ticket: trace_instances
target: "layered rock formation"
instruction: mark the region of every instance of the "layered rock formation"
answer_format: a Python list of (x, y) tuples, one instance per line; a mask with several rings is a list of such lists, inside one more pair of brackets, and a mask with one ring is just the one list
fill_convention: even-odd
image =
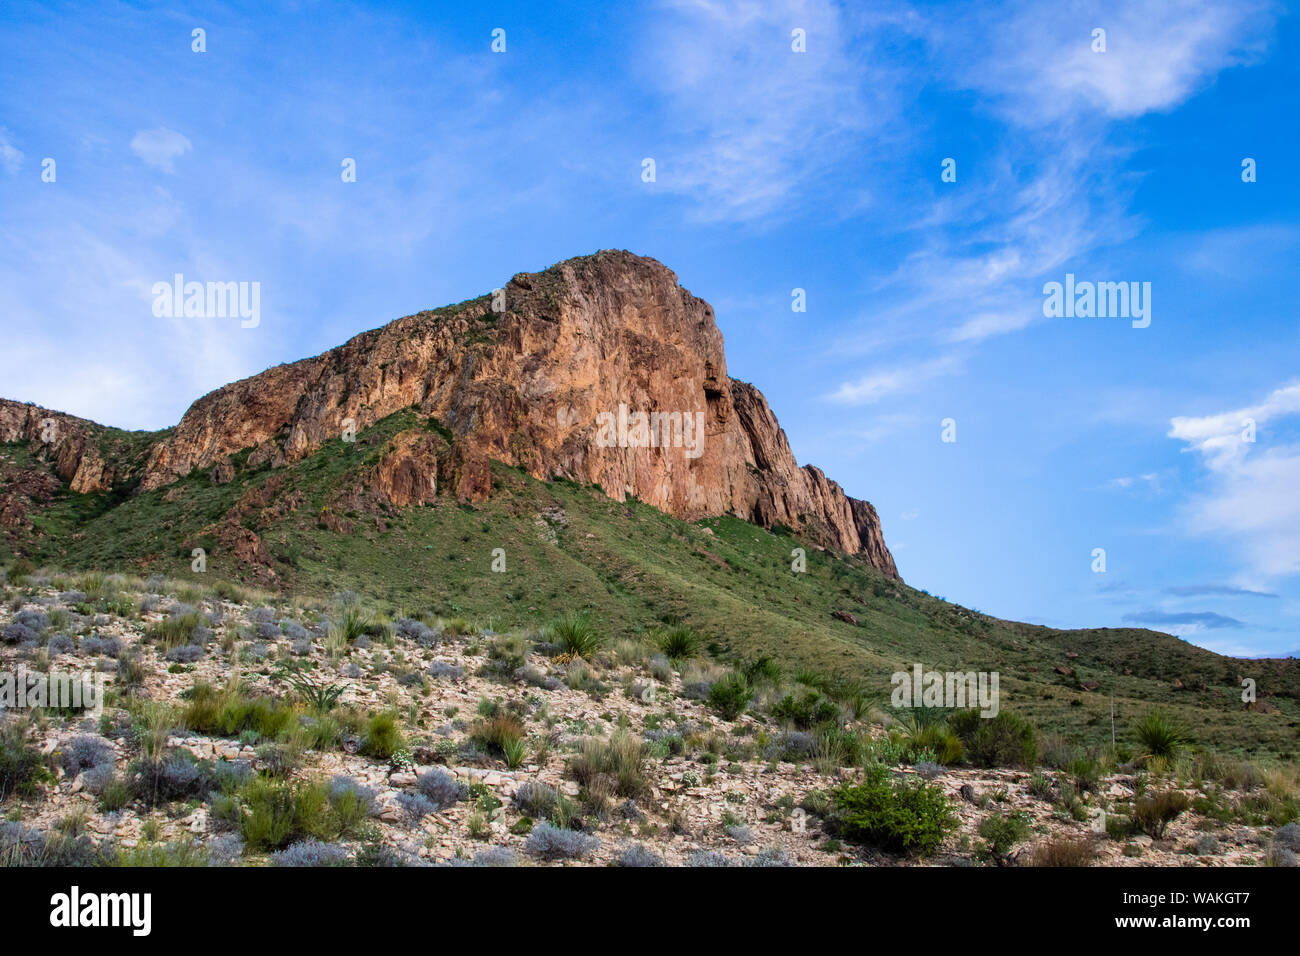
[(211, 468), (214, 481), (231, 480), (231, 455), (252, 448), (246, 466), (281, 465), (304, 458), (322, 445), (410, 407), (437, 421), (447, 433), (409, 432), (398, 435), (374, 472), (371, 489), (398, 505), (426, 503), (439, 493), (480, 501), (491, 493), (490, 459), (521, 467), (540, 479), (560, 477), (597, 484), (618, 501), (632, 496), (686, 520), (729, 513), (769, 527), (782, 523), (817, 544), (867, 556), (875, 567), (896, 578), (895, 564), (882, 538), (878, 516), (870, 504), (850, 498), (817, 468), (798, 466), (782, 431), (760, 391), (728, 377), (722, 339), (711, 306), (680, 287), (674, 273), (653, 259), (606, 250), (559, 264), (543, 272), (517, 275), (494, 296), (396, 320), (324, 354), (275, 368), (217, 390), (194, 402), (174, 431), (151, 449), (140, 489), (158, 489), (195, 470)]

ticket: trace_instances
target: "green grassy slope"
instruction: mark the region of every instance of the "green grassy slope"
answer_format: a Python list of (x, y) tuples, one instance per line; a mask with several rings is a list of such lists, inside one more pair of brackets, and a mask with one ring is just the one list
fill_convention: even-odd
[[(801, 542), (727, 516), (688, 524), (640, 503), (611, 501), (599, 488), (537, 481), (517, 470), (495, 464), (492, 499), (470, 507), (445, 497), (425, 507), (391, 508), (348, 494), (376, 464), (391, 437), (407, 427), (439, 428), (409, 410), (387, 418), (348, 445), (338, 440), (288, 469), (247, 471), (246, 453), (235, 457), (236, 480), (215, 486), (204, 472), (145, 495), (76, 495), (65, 490), (38, 515), (33, 534), (9, 544), (37, 562), (64, 567), (189, 575), (192, 547), (209, 551), (207, 578), (249, 579), (250, 569), (224, 550), (211, 528), (234, 509), (239, 522), (261, 538), (283, 590), (318, 595), (353, 589), (392, 612), (427, 610), (446, 616), (465, 616), (500, 630), (535, 626), (567, 609), (588, 608), (609, 636), (636, 635), (665, 620), (681, 620), (702, 631), (722, 659), (752, 660), (763, 655), (829, 675), (853, 675), (886, 692), (891, 673), (921, 662), (927, 669), (1000, 672), (1002, 706), (1026, 714), (1047, 731), (1092, 744), (1110, 741), (1112, 700), (1120, 727), (1156, 703), (1178, 716), (1200, 742), (1225, 752), (1291, 758), (1300, 747), (1300, 661), (1240, 661), (1219, 656), (1167, 635), (1140, 629), (1057, 630), (1000, 620), (962, 608), (886, 578), (857, 558), (808, 549), (806, 574), (791, 572), (791, 553)], [(1253, 677), (1276, 714), (1243, 711), (1238, 676)], [(505, 550), (505, 573), (490, 570), (497, 548)], [(12, 444), (1, 449), (6, 457), (26, 454)], [(831, 616), (846, 611), (856, 625)]]

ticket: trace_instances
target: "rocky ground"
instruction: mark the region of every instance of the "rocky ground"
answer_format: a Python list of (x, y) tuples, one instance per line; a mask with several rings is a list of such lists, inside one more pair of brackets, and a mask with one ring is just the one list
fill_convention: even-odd
[[(30, 796), (10, 795), (3, 807), (5, 820), (39, 833), (72, 832), (107, 850), (128, 851), (145, 845), (206, 847), (213, 862), (256, 865), (276, 858), (244, 848), (239, 828), (201, 796), (148, 807), (137, 798), (110, 812), (103, 804), (105, 774), (68, 766), (64, 756), (97, 737), (111, 757), (113, 777), (126, 780), (142, 747), (140, 725), (144, 712), (167, 714), (164, 752), (185, 750), (199, 761), (232, 764), (295, 779), (348, 777), (374, 794), (368, 819), (361, 831), (335, 841), (325, 857), (385, 846), (384, 860), (414, 864), (478, 859), (482, 863), (593, 865), (661, 861), (668, 865), (991, 865), (978, 825), (992, 813), (1021, 812), (1030, 826), (1002, 862), (1028, 863), (1038, 846), (1063, 835), (1086, 838), (1092, 863), (1111, 866), (1249, 865), (1265, 862), (1274, 829), (1186, 811), (1173, 820), (1163, 838), (1094, 833), (1098, 810), (1120, 811), (1149, 780), (1141, 770), (1104, 775), (1071, 811), (1043, 786), (1061, 774), (1015, 770), (892, 766), (898, 776), (924, 775), (945, 792), (960, 822), (938, 852), (921, 859), (843, 842), (826, 832), (819, 796), (862, 774), (856, 767), (835, 767), (815, 751), (796, 761), (785, 758), (804, 743), (758, 707), (727, 721), (697, 695), (717, 668), (703, 659), (671, 665), (650, 644), (604, 646), (585, 661), (558, 653), (539, 635), (501, 636), (457, 622), (397, 618), (349, 641), (343, 631), (347, 602), (309, 604), (226, 599), (156, 579), (133, 584), (94, 578), (89, 597), (77, 581), (31, 577), (20, 587), (8, 583), (0, 620), (2, 669), (99, 671), (108, 678), (108, 703), (101, 716), (36, 714), (35, 741), (52, 770), (49, 780)], [(286, 734), (278, 747), (248, 731), (237, 737), (197, 735), (184, 729), (180, 716), (197, 681), (221, 688), (236, 678), (245, 696), (298, 700), (285, 676), (293, 671), (342, 690), (331, 712), (339, 724), (336, 747), (304, 749)], [(573, 802), (584, 837), (574, 854), (555, 860), (529, 832), (527, 793), (541, 783)], [(628, 789), (600, 779), (582, 786), (570, 768), (586, 741), (622, 733), (643, 747), (639, 778)], [(492, 712), (515, 714), (524, 725), (523, 752), (508, 761), (476, 741), (476, 722)], [(362, 755), (365, 720), (381, 711), (396, 715), (404, 743), (389, 760)], [(420, 776), (440, 769), (468, 787), (455, 802), (422, 813)], [(1169, 780), (1194, 802), (1221, 807), (1241, 798), (1216, 783)], [(194, 613), (200, 624), (170, 652), (157, 634), (166, 623)], [(875, 709), (849, 724), (879, 741), (888, 741), (890, 717)], [(295, 719), (314, 722), (322, 712), (303, 706)], [(119, 657), (133, 664), (137, 680), (128, 680)]]

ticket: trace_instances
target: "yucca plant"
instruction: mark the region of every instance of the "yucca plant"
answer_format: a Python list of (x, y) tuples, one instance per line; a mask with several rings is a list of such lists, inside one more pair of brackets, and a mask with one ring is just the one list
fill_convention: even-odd
[(339, 630), (347, 644), (352, 644), (361, 636), (368, 633), (372, 626), (372, 621), (369, 615), (353, 604), (344, 609), (339, 625)]
[(1188, 734), (1176, 721), (1158, 709), (1154, 709), (1139, 720), (1134, 727), (1134, 734), (1142, 749), (1142, 755), (1147, 758), (1155, 757), (1167, 760), (1173, 757), (1184, 747), (1191, 742)]
[(568, 612), (552, 623), (548, 629), (550, 641), (560, 647), (563, 653), (574, 657), (589, 658), (594, 655), (601, 645), (602, 641), (586, 612)]
[(687, 659), (693, 657), (698, 653), (701, 642), (699, 634), (691, 627), (684, 625), (675, 625), (666, 628), (658, 635), (656, 643), (660, 650), (670, 659), (675, 661)]
[(523, 738), (513, 738), (502, 741), (502, 750), (504, 759), (509, 769), (516, 769), (522, 765), (527, 754), (527, 746)]

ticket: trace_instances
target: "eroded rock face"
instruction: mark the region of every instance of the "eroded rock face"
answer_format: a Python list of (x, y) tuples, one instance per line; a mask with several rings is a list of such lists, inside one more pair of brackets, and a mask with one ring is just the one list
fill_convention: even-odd
[(872, 505), (848, 497), (816, 467), (799, 467), (768, 404), (757, 388), (728, 378), (722, 338), (710, 305), (678, 286), (675, 274), (657, 261), (623, 252), (606, 251), (559, 264), (541, 273), (516, 275), (504, 288), (504, 303), (485, 297), (456, 307), (409, 316), (360, 335), (338, 348), (223, 387), (196, 401), (173, 432), (153, 448), (144, 471), (141, 490), (159, 489), (193, 470), (219, 466), (215, 479), (224, 480), (227, 456), (251, 447), (248, 466), (291, 464), (324, 444), (412, 406), (451, 432), (451, 445), (423, 434), (400, 434), (374, 472), (370, 490), (396, 504), (421, 504), (440, 492), (473, 502), (491, 494), (490, 459), (521, 467), (539, 479), (561, 477), (598, 485), (618, 501), (630, 495), (687, 521), (729, 513), (765, 526), (785, 524), (816, 544), (864, 555), (890, 576), (898, 576)]
[(51, 462), (55, 471), (75, 492), (88, 493), (103, 491), (110, 487), (113, 475), (107, 472), (96, 443), (91, 436), (92, 423), (82, 419), (29, 404), (0, 399), (0, 442), (26, 442), (37, 451), (37, 455)]

